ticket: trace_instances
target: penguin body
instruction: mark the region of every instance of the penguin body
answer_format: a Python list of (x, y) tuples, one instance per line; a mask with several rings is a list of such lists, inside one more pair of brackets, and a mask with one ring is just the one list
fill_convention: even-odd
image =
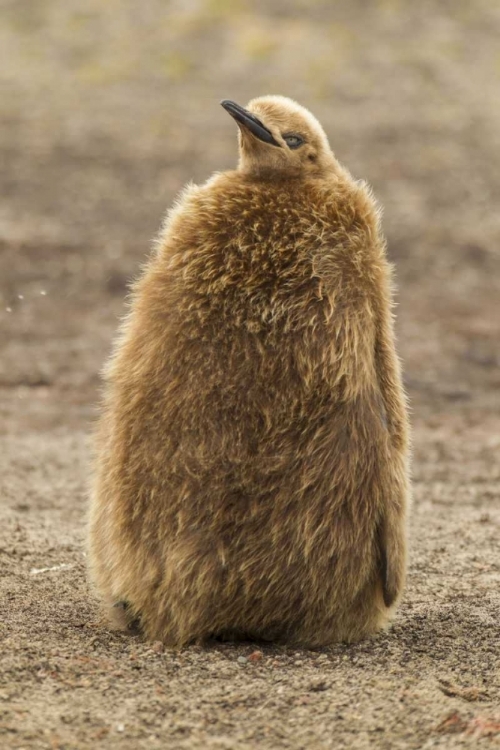
[(335, 160), (317, 121), (297, 104), (280, 97), (264, 97), (232, 112), (241, 129), (239, 170), (216, 175), (204, 185), (188, 187), (168, 217), (151, 260), (134, 290), (130, 310), (106, 373), (107, 387), (96, 445), (96, 475), (91, 506), (90, 575), (114, 624), (138, 620), (147, 636), (175, 647), (212, 637), (260, 639), (313, 647), (370, 636), (387, 623), (404, 585), (408, 494), (408, 436), (406, 410), (392, 328), (390, 274), (373, 199), (364, 184), (356, 182)]

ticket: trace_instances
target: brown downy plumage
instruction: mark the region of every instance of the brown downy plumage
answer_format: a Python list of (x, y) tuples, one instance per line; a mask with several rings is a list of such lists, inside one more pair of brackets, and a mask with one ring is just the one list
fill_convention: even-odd
[(130, 311), (107, 371), (107, 386), (96, 450), (96, 478), (91, 508), (90, 563), (92, 578), (112, 621), (138, 621), (148, 637), (176, 647), (213, 636), (258, 638), (315, 647), (340, 640), (355, 641), (384, 627), (404, 587), (408, 490), (408, 444), (406, 407), (394, 344), (389, 270), (375, 204), (365, 184), (355, 181), (335, 160), (321, 126), (306, 109), (280, 96), (252, 100), (247, 111), (230, 101), (221, 103), (240, 125), (240, 161), (238, 170), (215, 175), (203, 187), (189, 186), (168, 216), (154, 254), (134, 290)]

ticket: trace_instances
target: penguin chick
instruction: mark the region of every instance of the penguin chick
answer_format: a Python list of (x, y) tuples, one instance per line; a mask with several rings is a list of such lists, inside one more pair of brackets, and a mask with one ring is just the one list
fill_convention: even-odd
[(239, 125), (239, 169), (213, 176), (205, 185), (187, 187), (166, 221), (149, 264), (135, 286), (129, 312), (106, 372), (107, 385), (96, 445), (96, 475), (91, 506), (89, 554), (92, 579), (111, 620), (116, 619), (116, 602), (127, 602), (125, 623), (137, 620), (148, 637), (176, 648), (212, 637), (243, 637), (314, 647), (367, 637), (386, 625), (405, 584), (406, 518), (409, 492), (407, 414), (393, 332), (390, 273), (377, 213), (370, 191), (339, 165), (317, 120), (307, 110), (287, 98), (270, 96), (253, 100), (246, 109), (228, 100), (221, 103)]

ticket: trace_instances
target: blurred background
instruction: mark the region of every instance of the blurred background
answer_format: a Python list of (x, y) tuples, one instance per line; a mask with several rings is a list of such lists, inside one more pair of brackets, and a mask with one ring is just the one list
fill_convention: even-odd
[(322, 123), (338, 158), (356, 177), (368, 179), (384, 209), (384, 225), (398, 284), (398, 338), (415, 420), (452, 419), (459, 411), (470, 423), (499, 408), (500, 364), (500, 5), (497, 0), (233, 0), (118, 0), (2, 0), (0, 30), (0, 157), (0, 417), (2, 430), (44, 429), (92, 419), (98, 393), (99, 373), (122, 311), (128, 283), (143, 263), (167, 207), (187, 180), (204, 181), (213, 171), (231, 168), (236, 164), (236, 127), (218, 103), (228, 97), (244, 104), (252, 97), (273, 92), (290, 96), (312, 110)]

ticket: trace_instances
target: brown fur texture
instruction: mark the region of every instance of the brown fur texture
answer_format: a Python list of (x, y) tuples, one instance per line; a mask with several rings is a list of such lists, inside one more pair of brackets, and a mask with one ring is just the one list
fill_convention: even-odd
[[(138, 620), (147, 636), (174, 647), (212, 637), (247, 637), (317, 647), (341, 640), (352, 642), (375, 632), (386, 624), (404, 587), (408, 493), (408, 434), (406, 408), (393, 334), (390, 275), (375, 204), (365, 184), (356, 181), (338, 164), (317, 121), (299, 105), (281, 97), (264, 97), (248, 105), (284, 146), (267, 145), (242, 131), (239, 170), (216, 175), (203, 186), (188, 186), (168, 217), (151, 260), (134, 289), (130, 311), (106, 373), (107, 387), (96, 447), (96, 477), (91, 506), (90, 563), (92, 579), (112, 620)], [(284, 129), (304, 135), (305, 146), (291, 152), (280, 139)]]

